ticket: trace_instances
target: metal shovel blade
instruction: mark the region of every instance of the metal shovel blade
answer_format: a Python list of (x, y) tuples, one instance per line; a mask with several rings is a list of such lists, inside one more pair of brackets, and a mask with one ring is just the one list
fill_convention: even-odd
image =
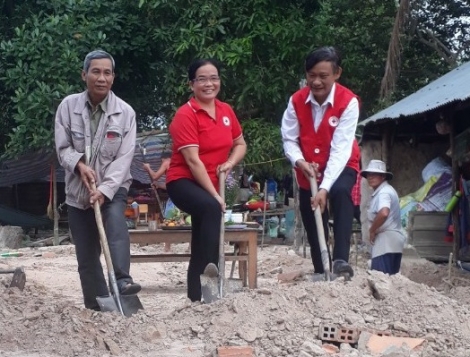
[[(139, 310), (144, 308), (137, 295), (120, 295), (119, 300), (121, 304), (123, 312), (126, 317), (130, 317)], [(110, 312), (115, 311), (119, 313), (121, 312), (114, 296), (104, 296), (102, 297), (98, 297), (96, 298), (102, 312)]]
[[(219, 277), (211, 277), (203, 274), (200, 275), (201, 287), (202, 296), (204, 303), (210, 303), (216, 301), (220, 299), (219, 286)], [(240, 279), (225, 279), (223, 287), (223, 296), (226, 296), (228, 294), (237, 292), (242, 290), (243, 286), (243, 281)]]
[(201, 275), (200, 276), (201, 286), (201, 290), (203, 301), (206, 303), (210, 303), (216, 301), (220, 299), (219, 292), (218, 278), (217, 276), (213, 277), (203, 274)]
[(26, 280), (26, 275), (23, 268), (16, 268), (13, 274), (12, 280), (9, 286), (11, 289), (11, 287), (15, 287), (19, 288), (22, 291), (24, 288)]
[(223, 296), (227, 295), (227, 293), (231, 293), (239, 291), (243, 288), (243, 281), (240, 279), (225, 279), (223, 274), (219, 271), (215, 264), (211, 263), (206, 266), (204, 273), (200, 275), (201, 289), (202, 296), (205, 303), (210, 303), (214, 301), (218, 300)]

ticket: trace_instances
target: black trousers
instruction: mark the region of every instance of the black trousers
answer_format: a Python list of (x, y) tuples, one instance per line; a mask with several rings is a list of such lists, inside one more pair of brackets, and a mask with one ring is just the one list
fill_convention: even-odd
[[(78, 271), (80, 277), (85, 307), (92, 309), (99, 309), (96, 299), (97, 296), (104, 296), (109, 294), (100, 259), (101, 249), (98, 230), (93, 209), (91, 208), (84, 210), (69, 206), (68, 213), (69, 227), (73, 236), (78, 264)], [(130, 239), (124, 213), (127, 202), (127, 190), (121, 187), (110, 202), (107, 198), (101, 208), (104, 226), (109, 246), (114, 269), (119, 287), (133, 281), (129, 274), (130, 266)]]
[[(354, 210), (351, 194), (351, 190), (355, 183), (357, 173), (353, 168), (346, 167), (332, 186), (329, 193), (329, 199), (334, 220), (333, 229), (335, 243), (333, 253), (333, 261), (339, 259), (349, 262), (350, 243)], [(311, 208), (311, 191), (299, 188), (299, 206), (308, 241), (310, 246), (313, 265), (316, 273), (324, 273), (322, 262), (314, 213)], [(330, 213), (326, 208), (322, 216), (325, 238), (328, 238), (328, 222)]]
[(187, 179), (178, 179), (167, 184), (167, 191), (171, 199), (176, 206), (183, 211), (191, 215), (192, 228), (191, 245), (191, 256), (189, 264), (187, 277), (188, 295), (191, 301), (201, 301), (201, 292), (200, 275), (203, 274), (206, 265), (210, 263), (218, 264), (218, 258), (220, 231), (220, 227), (222, 216), (222, 211), (219, 203), (214, 197), (194, 181)]

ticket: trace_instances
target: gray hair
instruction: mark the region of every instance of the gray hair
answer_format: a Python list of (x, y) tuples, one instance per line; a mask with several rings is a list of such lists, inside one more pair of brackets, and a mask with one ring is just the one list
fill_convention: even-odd
[(115, 62), (113, 57), (108, 53), (102, 50), (95, 50), (93, 51), (88, 53), (85, 58), (83, 64), (83, 71), (88, 72), (92, 60), (97, 59), (101, 59), (106, 58), (111, 60), (113, 73), (114, 73), (115, 69)]

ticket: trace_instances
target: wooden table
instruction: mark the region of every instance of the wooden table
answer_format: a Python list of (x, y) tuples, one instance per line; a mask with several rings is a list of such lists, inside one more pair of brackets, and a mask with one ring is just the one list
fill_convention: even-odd
[[(239, 249), (238, 254), (232, 253), (225, 253), (225, 257), (226, 261), (239, 261), (239, 273), (245, 287), (248, 283), (249, 288), (253, 289), (257, 287), (257, 229), (246, 228), (236, 230), (232, 229), (226, 230), (224, 236), (225, 242), (234, 242)], [(130, 238), (131, 243), (146, 245), (160, 243), (190, 243), (191, 239), (191, 230), (163, 230), (151, 231), (140, 229), (135, 230), (129, 230)], [(189, 261), (191, 254), (171, 254), (159, 254), (131, 255), (131, 262), (135, 263), (152, 262), (176, 262)]]

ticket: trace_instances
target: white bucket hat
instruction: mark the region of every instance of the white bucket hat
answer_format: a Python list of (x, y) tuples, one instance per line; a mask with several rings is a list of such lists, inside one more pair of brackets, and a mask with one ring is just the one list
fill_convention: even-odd
[(361, 175), (362, 177), (366, 177), (368, 173), (376, 173), (385, 174), (386, 178), (386, 180), (390, 180), (393, 178), (393, 174), (391, 172), (387, 172), (386, 169), (386, 163), (380, 160), (371, 160), (368, 165), (368, 166), (365, 170), (361, 171)]

